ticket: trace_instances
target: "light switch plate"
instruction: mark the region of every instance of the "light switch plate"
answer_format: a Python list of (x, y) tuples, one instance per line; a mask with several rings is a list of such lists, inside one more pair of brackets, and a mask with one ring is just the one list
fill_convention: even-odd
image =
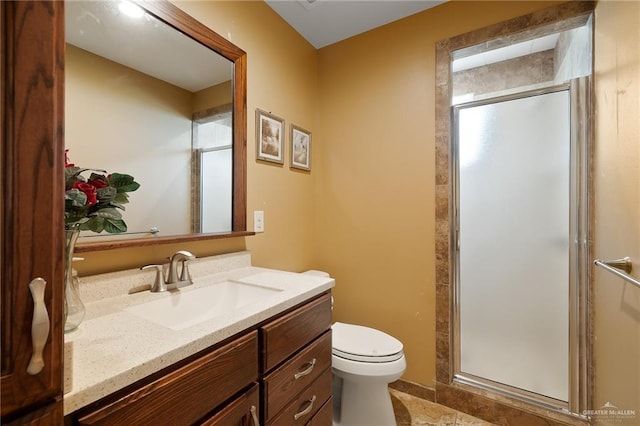
[(264, 211), (254, 211), (254, 232), (264, 232)]

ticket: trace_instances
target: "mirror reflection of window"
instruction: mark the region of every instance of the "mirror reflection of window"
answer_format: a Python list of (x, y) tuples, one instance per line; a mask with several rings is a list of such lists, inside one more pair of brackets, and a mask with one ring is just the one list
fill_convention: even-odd
[(193, 165), (196, 190), (198, 191), (200, 197), (195, 197), (193, 221), (193, 232), (212, 233), (227, 232), (231, 231), (232, 213), (232, 123), (231, 104), (212, 112), (196, 114), (193, 123)]

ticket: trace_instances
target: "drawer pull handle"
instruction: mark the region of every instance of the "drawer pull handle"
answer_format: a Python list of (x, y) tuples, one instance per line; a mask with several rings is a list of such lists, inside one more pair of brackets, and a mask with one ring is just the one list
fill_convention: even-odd
[(316, 395), (313, 395), (311, 399), (305, 402), (309, 405), (303, 410), (299, 412), (294, 415), (294, 420), (296, 421), (300, 418), (308, 414), (312, 411), (314, 403), (316, 399)]
[(46, 282), (43, 278), (35, 278), (30, 282), (29, 287), (33, 300), (34, 305), (31, 331), (32, 335), (32, 355), (26, 372), (31, 375), (35, 375), (41, 372), (45, 365), (43, 357), (43, 350), (48, 338), (50, 329), (49, 318), (44, 299)]
[(294, 374), (294, 379), (296, 380), (311, 373), (312, 372), (317, 361), (314, 357), (309, 363), (306, 363), (310, 366), (305, 369)]
[(252, 405), (250, 409), (250, 411), (254, 426), (260, 426), (257, 414), (257, 410), (256, 406)]

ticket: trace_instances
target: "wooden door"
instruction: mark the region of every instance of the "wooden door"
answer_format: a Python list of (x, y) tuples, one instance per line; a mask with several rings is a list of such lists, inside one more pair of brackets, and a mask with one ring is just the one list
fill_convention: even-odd
[[(62, 399), (63, 303), (62, 298), (64, 230), (63, 217), (64, 143), (63, 139), (64, 3), (60, 1), (43, 2), (29, 1), (4, 1), (0, 3), (1, 71), (0, 78), (2, 129), (0, 170), (2, 174), (0, 221), (1, 244), (0, 295), (2, 321), (1, 340), (1, 423), (62, 424)], [(46, 281), (44, 301), (49, 317), (49, 330), (43, 352), (44, 365), (40, 371), (27, 372), (33, 353), (31, 326), (35, 306), (28, 285), (37, 277)]]

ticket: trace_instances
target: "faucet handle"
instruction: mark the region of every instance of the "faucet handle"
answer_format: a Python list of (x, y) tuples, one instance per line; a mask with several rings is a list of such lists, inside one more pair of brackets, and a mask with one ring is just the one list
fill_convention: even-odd
[(144, 270), (154, 268), (156, 269), (156, 273), (154, 283), (151, 289), (152, 292), (159, 292), (165, 290), (165, 283), (163, 271), (163, 266), (158, 264), (148, 264), (150, 265), (145, 265), (140, 268), (140, 270)]
[(189, 283), (193, 283), (193, 280), (191, 278), (191, 274), (189, 271), (189, 261), (193, 260), (197, 257), (194, 254), (185, 250), (179, 250), (171, 256), (170, 268), (176, 276), (178, 274), (177, 267), (177, 263), (180, 262), (180, 277), (174, 277), (182, 281), (188, 281)]
[(179, 261), (181, 261), (180, 281), (187, 281), (191, 284), (193, 281), (188, 267), (189, 261), (196, 259), (196, 256), (189, 252), (184, 250), (175, 253), (174, 256), (178, 256)]
[(180, 281), (187, 281), (190, 283), (194, 282), (193, 281), (188, 267), (189, 262), (194, 259), (187, 259), (189, 258), (182, 260), (182, 267), (180, 275)]
[[(184, 264), (185, 261), (192, 260), (196, 258), (193, 254), (185, 250), (181, 250), (176, 252), (170, 257), (168, 273), (168, 277), (166, 281), (167, 284), (173, 284), (183, 280), (183, 277), (185, 277)], [(178, 276), (178, 262), (180, 262), (182, 269), (180, 272), (180, 279)], [(188, 275), (188, 269), (187, 272)]]

